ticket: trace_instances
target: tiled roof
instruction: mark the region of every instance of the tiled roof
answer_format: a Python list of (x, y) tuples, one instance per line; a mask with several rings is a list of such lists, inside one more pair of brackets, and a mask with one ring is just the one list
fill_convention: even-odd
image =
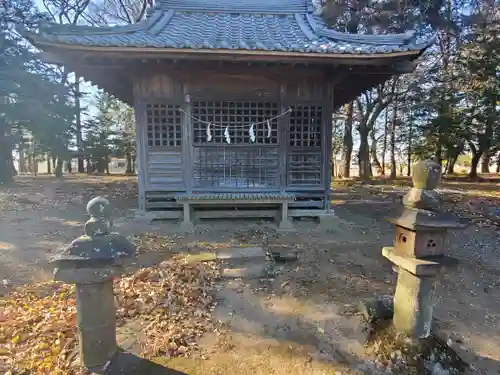
[(30, 38), (36, 44), (54, 43), (102, 47), (143, 47), (163, 49), (192, 49), (243, 50), (309, 53), (373, 54), (412, 51), (419, 51), (427, 47), (430, 43), (417, 43), (411, 34), (385, 35), (361, 35), (338, 32), (328, 28), (321, 18), (313, 13), (309, 0), (215, 0), (162, 0), (156, 10), (146, 20), (134, 25), (99, 28), (93, 28), (82, 26), (50, 26), (41, 33)]
[(233, 13), (266, 13), (280, 14), (287, 13), (291, 14), (298, 13), (305, 13), (309, 4), (309, 0), (219, 0), (160, 0), (159, 6), (163, 9), (170, 9), (184, 11), (218, 12)]

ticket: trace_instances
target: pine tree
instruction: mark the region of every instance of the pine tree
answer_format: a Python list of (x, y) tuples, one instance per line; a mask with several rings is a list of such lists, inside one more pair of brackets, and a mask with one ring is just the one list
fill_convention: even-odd
[(30, 1), (26, 0), (10, 0), (5, 3), (4, 11), (0, 15), (0, 183), (10, 182), (15, 172), (12, 161), (12, 151), (16, 142), (15, 135), (31, 134), (39, 139), (38, 144), (50, 150), (56, 158), (61, 158), (65, 151), (67, 129), (71, 121), (72, 109), (67, 103), (68, 89), (57, 83), (54, 71), (37, 60), (37, 56), (29, 49), (26, 43), (14, 28), (15, 23), (27, 28), (35, 27), (43, 17), (35, 11)]

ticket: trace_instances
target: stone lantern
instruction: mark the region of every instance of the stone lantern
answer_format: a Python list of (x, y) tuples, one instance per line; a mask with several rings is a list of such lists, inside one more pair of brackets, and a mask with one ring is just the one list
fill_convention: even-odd
[(383, 247), (382, 254), (398, 268), (398, 277), (394, 301), (394, 312), (393, 323), (396, 331), (405, 333), (411, 338), (424, 338), (430, 335), (431, 326), (435, 301), (434, 294), (436, 278), (441, 272), (445, 272), (449, 266), (455, 263), (453, 259), (445, 254), (447, 230), (464, 228), (465, 224), (459, 221), (450, 214), (442, 212), (442, 202), (439, 194), (435, 190), (441, 181), (441, 166), (433, 161), (422, 161), (415, 166), (412, 178), (413, 182), (413, 187), (403, 199), (404, 206), (399, 214), (388, 220), (396, 226), (394, 247)]
[(100, 197), (96, 197), (87, 203), (87, 212), (91, 216), (85, 225), (85, 234), (75, 240), (53, 259), (55, 280), (75, 285), (77, 310), (77, 322), (79, 331), (80, 359), (87, 368), (96, 371), (105, 367), (117, 352), (116, 333), (116, 308), (114, 303), (113, 284), (113, 278), (123, 273), (123, 261), (133, 256), (135, 252), (135, 246), (123, 236), (117, 233), (112, 233), (111, 207), (107, 199)]

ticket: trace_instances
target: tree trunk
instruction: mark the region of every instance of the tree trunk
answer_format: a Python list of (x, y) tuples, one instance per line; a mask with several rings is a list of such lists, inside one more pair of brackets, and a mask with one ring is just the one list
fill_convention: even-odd
[(497, 156), (496, 168), (496, 172), (497, 174), (500, 173), (500, 151)]
[(409, 122), (408, 145), (407, 162), (407, 176), (411, 176), (412, 153), (413, 132), (413, 128), (411, 120)]
[(384, 130), (383, 141), (382, 160), (382, 173), (385, 177), (386, 168), (386, 164), (385, 162), (387, 151), (387, 145), (388, 125), (388, 111), (386, 108), (385, 113)]
[(78, 153), (77, 162), (77, 167), (78, 173), (84, 173), (85, 171), (84, 165), (83, 146), (81, 116), (80, 93), (80, 78), (77, 74), (75, 77), (75, 103), (76, 117), (75, 121), (76, 129), (76, 140)]
[[(127, 150), (126, 155), (126, 174), (132, 174), (133, 172), (133, 165), (132, 156), (129, 150), (128, 152)], [(333, 167), (333, 161), (332, 163), (332, 169)], [(333, 177), (333, 174), (332, 175)]]
[(97, 172), (101, 174), (105, 173), (106, 168), (104, 160), (104, 158), (99, 158), (96, 162), (96, 164), (94, 168)]
[(54, 171), (55, 177), (60, 178), (63, 176), (63, 161), (61, 157), (58, 157), (56, 161), (56, 165)]
[(21, 173), (26, 173), (27, 171), (26, 162), (25, 145), (24, 141), (24, 138), (21, 134), (18, 151), (19, 155), (19, 162), (18, 166), (20, 174)]
[(372, 163), (373, 166), (376, 170), (378, 175), (382, 175), (382, 167), (378, 159), (377, 152), (377, 142), (374, 131), (373, 129), (370, 133), (371, 143), (370, 151)]
[(441, 141), (439, 138), (436, 146), (434, 158), (434, 161), (440, 165), (442, 165), (443, 156), (442, 155), (442, 146)]
[(110, 166), (109, 168), (110, 161), (108, 157), (105, 157), (104, 161), (105, 165), (105, 171), (107, 175), (110, 175)]
[(454, 155), (449, 157), (447, 163), (446, 174), (454, 174), (454, 168), (456, 164), (458, 157), (458, 155)]
[(86, 173), (89, 174), (93, 172), (92, 170), (91, 161), (89, 158), (84, 159), (86, 160)]
[(470, 170), (469, 175), (470, 178), (477, 178), (478, 174), (478, 170), (477, 172), (479, 162), (481, 158), (481, 153), (477, 152), (475, 153), (473, 153), (473, 157), (472, 157)]
[(481, 173), (485, 174), (489, 173), (489, 166), (491, 159), (491, 154), (487, 151), (483, 153), (481, 160)]
[(394, 103), (393, 107), (393, 111), (391, 124), (390, 135), (390, 144), (391, 166), (391, 172), (390, 177), (391, 179), (395, 179), (397, 178), (396, 153), (396, 139), (395, 134), (396, 130), (397, 116), (398, 109), (396, 103)]
[(354, 106), (352, 101), (351, 103), (347, 104), (346, 111), (346, 115), (347, 117), (344, 123), (345, 125), (343, 141), (343, 177), (347, 178), (350, 177), (351, 160), (352, 156), (353, 146), (352, 130), (353, 126), (353, 110)]
[(134, 156), (132, 159), (132, 173), (135, 174), (136, 172), (136, 159)]
[(10, 158), (9, 160), (11, 168), (11, 172), (13, 177), (18, 175), (18, 172), (14, 163), (14, 160), (12, 156), (12, 148), (10, 151)]
[(12, 155), (8, 155), (13, 153), (8, 138), (6, 129), (0, 129), (0, 185), (7, 184), (13, 181), (13, 173), (11, 163), (12, 165)]
[(360, 127), (360, 143), (358, 155), (359, 175), (362, 180), (369, 180), (372, 176), (370, 161), (370, 153), (368, 139), (368, 131)]
[(72, 172), (72, 159), (71, 159), (67, 161), (67, 170), (68, 174), (71, 174)]
[(33, 174), (33, 157), (32, 153), (28, 153), (27, 158), (27, 169), (28, 173)]
[(47, 174), (52, 174), (51, 159), (51, 158), (48, 154), (47, 156), (46, 162), (47, 170)]

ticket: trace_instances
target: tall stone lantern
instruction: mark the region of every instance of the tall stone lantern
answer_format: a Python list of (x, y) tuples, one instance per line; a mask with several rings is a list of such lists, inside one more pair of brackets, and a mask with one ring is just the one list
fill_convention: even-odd
[(90, 218), (85, 225), (85, 235), (76, 239), (51, 261), (55, 267), (53, 279), (75, 285), (80, 352), (80, 359), (86, 367), (93, 371), (97, 371), (107, 366), (118, 350), (116, 339), (116, 308), (114, 302), (113, 279), (123, 272), (122, 266), (124, 260), (133, 256), (135, 252), (135, 247), (125, 236), (112, 232), (111, 207), (107, 199), (101, 197), (97, 197), (88, 202), (87, 209)]
[(451, 256), (446, 255), (446, 238), (448, 230), (463, 228), (467, 226), (451, 215), (442, 211), (442, 202), (439, 193), (435, 191), (441, 181), (441, 165), (431, 161), (420, 161), (414, 168), (412, 179), (413, 187), (403, 199), (404, 206), (398, 214), (388, 220), (397, 226), (393, 246), (383, 248), (382, 255), (398, 267), (398, 277), (394, 301), (394, 312), (393, 323), (396, 330), (404, 333), (413, 338), (424, 338), (430, 335), (435, 299), (435, 284), (437, 276), (456, 263)]

